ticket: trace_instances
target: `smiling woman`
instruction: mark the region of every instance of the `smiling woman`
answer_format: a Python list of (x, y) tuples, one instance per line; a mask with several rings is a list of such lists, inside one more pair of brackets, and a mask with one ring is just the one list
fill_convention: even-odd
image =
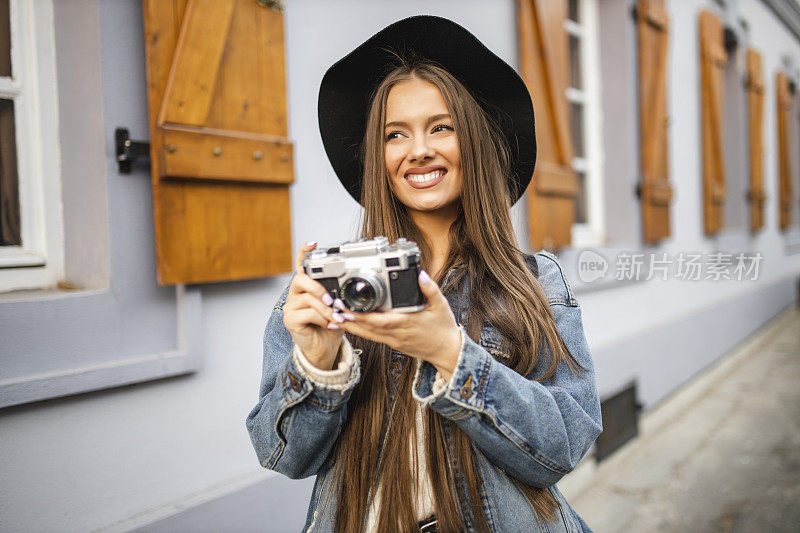
[[(307, 531), (588, 531), (554, 484), (581, 459), (601, 430), (599, 400), (578, 306), (554, 256), (547, 254), (526, 255), (519, 249), (508, 212), (531, 179), (536, 150), (531, 98), (519, 75), (463, 28), (445, 19), (419, 15), (388, 26), (330, 68), (322, 81), (319, 103), (320, 129), (328, 156), (345, 188), (365, 207), (360, 237), (408, 238), (418, 243), (421, 252), (419, 286), (428, 302), (421, 311), (351, 313), (299, 268), (274, 310), (265, 332), (264, 373), (259, 401), (248, 417), (247, 426), (262, 465), (294, 477), (317, 476), (306, 525)], [(297, 265), (316, 244), (310, 242), (299, 250)]]
[[(460, 165), (460, 152), (458, 140), (444, 97), (438, 87), (432, 83), (416, 77), (411, 77), (391, 87), (386, 100), (386, 128), (385, 155), (386, 167), (390, 177), (392, 193), (402, 203), (417, 226), (446, 236), (446, 231), (457, 217), (463, 182)], [(430, 269), (438, 276), (444, 263), (445, 257), (435, 257)], [(431, 224), (441, 225), (443, 232), (432, 231)]]
[[(509, 179), (511, 161), (507, 143), (493, 119), (476, 101), (470, 91), (447, 70), (431, 62), (417, 59), (403, 61), (377, 85), (371, 100), (362, 147), (364, 171), (361, 203), (365, 206), (365, 227), (371, 227), (369, 234), (387, 234), (392, 240), (404, 235), (420, 244), (424, 263), (437, 280), (442, 278), (450, 252), (458, 253), (458, 248), (450, 246), (450, 229), (465, 207), (469, 207), (479, 219), (475, 221), (490, 231), (508, 215), (491, 219), (488, 206), (504, 214), (510, 205), (510, 196), (517, 197), (516, 182)], [(514, 235), (509, 222), (502, 231)], [(458, 142), (462, 135), (468, 142)]]

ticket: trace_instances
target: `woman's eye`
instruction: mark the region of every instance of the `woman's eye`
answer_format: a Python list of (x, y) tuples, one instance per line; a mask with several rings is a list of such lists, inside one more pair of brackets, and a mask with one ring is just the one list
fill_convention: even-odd
[(445, 130), (450, 131), (454, 131), (454, 128), (451, 126), (443, 124), (442, 124), (435, 126), (433, 130), (434, 133)]
[(396, 132), (392, 132), (387, 135), (386, 140), (392, 140), (400, 137), (402, 134), (401, 132), (395, 131)]

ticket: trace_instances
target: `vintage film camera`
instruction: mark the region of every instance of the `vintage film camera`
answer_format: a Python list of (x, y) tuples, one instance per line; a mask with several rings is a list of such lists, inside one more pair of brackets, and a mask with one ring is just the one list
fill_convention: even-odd
[(350, 311), (361, 312), (393, 310), (403, 312), (414, 312), (423, 309), (425, 301), (418, 284), (420, 253), (416, 243), (400, 238), (391, 246), (385, 236), (348, 242), (333, 248), (315, 250), (307, 253), (302, 265), (306, 274), (322, 284), (334, 298), (340, 298)]

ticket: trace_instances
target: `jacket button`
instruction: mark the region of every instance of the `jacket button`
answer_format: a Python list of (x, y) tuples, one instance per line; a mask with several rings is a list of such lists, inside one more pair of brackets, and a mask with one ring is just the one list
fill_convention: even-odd
[(295, 376), (288, 372), (287, 371), (287, 375), (289, 379), (291, 388), (296, 392), (300, 392), (302, 388), (302, 384), (300, 380), (298, 380)]
[(460, 394), (462, 398), (466, 400), (470, 398), (473, 394), (473, 390), (470, 386), (465, 384), (460, 390)]

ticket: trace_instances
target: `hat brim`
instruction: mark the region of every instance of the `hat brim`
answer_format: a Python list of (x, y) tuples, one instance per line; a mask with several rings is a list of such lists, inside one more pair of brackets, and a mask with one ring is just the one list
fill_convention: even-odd
[(409, 59), (428, 59), (442, 66), (463, 84), (497, 123), (510, 151), (512, 172), (508, 178), (512, 204), (519, 199), (532, 178), (537, 153), (533, 106), (527, 86), (513, 68), (492, 52), (465, 28), (445, 18), (427, 15), (420, 15), (398, 21), (378, 32), (328, 69), (321, 83), (318, 101), (319, 128), (327, 155), (340, 181), (351, 196), (360, 203), (363, 172), (360, 154), (371, 96), (375, 88), (398, 63), (397, 55)]

